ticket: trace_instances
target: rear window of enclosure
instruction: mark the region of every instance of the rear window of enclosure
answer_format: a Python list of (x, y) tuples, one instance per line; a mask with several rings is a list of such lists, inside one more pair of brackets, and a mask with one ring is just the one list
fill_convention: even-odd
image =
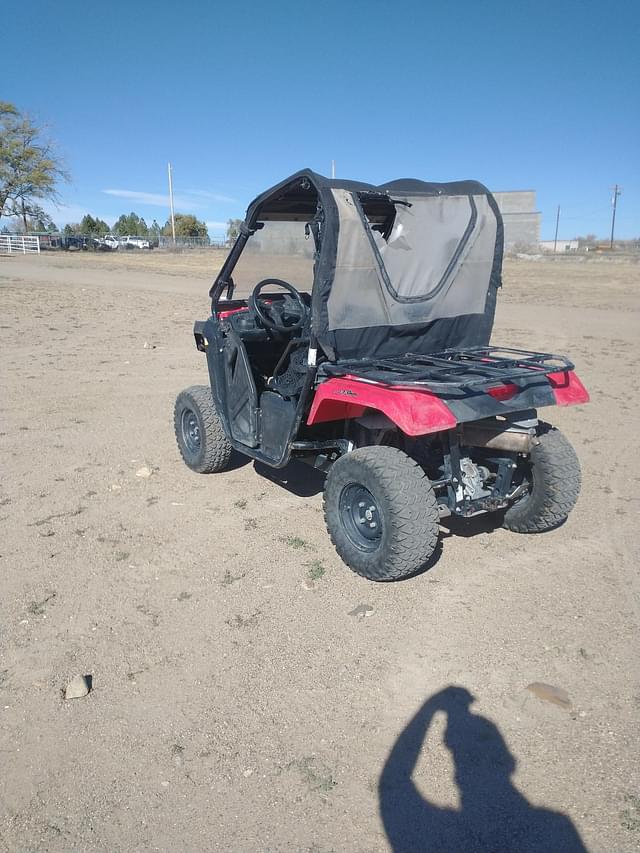
[(314, 256), (314, 242), (305, 235), (305, 222), (272, 221), (266, 220), (262, 228), (250, 236), (237, 263), (233, 269), (232, 276), (236, 289), (235, 295), (239, 297), (248, 296), (258, 282), (267, 278), (275, 278), (285, 280), (302, 292), (310, 292), (313, 284)]
[(408, 196), (380, 199), (361, 194), (360, 203), (373, 245), (384, 275), (385, 283), (392, 296), (399, 301), (409, 302), (433, 299), (447, 286), (472, 245), (478, 217), (477, 204), (472, 196)]

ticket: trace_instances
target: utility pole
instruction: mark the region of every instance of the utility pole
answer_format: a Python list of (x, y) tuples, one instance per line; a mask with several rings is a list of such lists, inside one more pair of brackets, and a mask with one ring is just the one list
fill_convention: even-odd
[(335, 160), (332, 159), (331, 164), (331, 175), (332, 179), (335, 179)]
[(612, 219), (611, 230), (610, 245), (610, 249), (613, 249), (614, 241), (614, 235), (616, 212), (617, 203), (617, 199), (621, 193), (621, 188), (616, 184), (613, 188), (613, 193), (611, 202), (612, 206)]
[(554, 254), (556, 253), (557, 241), (560, 216), (561, 209), (559, 204), (557, 210), (555, 230), (554, 243)]
[(173, 195), (172, 168), (170, 161), (168, 164), (168, 176), (169, 190), (170, 212), (173, 245), (175, 246), (176, 242), (175, 221)]

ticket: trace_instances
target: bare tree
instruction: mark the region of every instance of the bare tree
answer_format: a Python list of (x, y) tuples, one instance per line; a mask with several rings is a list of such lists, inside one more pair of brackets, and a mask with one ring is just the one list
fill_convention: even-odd
[(29, 230), (30, 220), (38, 218), (42, 210), (40, 202), (44, 200), (58, 201), (57, 184), (69, 178), (51, 144), (43, 135), (42, 129), (35, 126), (29, 117), (24, 115), (12, 104), (0, 101), (0, 216), (21, 217), (25, 233)]

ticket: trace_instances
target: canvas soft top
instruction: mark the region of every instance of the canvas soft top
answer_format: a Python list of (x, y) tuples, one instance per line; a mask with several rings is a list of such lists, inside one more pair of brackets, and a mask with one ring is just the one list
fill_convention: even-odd
[[(315, 239), (316, 255), (312, 301), (312, 333), (326, 356), (333, 360), (440, 352), (451, 347), (485, 346), (489, 343), (495, 311), (496, 292), (501, 283), (503, 224), (497, 205), (488, 188), (474, 180), (439, 183), (404, 178), (377, 185), (342, 179), (331, 179), (304, 168), (258, 196), (248, 207), (245, 225), (245, 238), (265, 220), (304, 222)], [(224, 266), (220, 276), (228, 274)]]
[(443, 195), (447, 196), (458, 195), (489, 194), (488, 189), (477, 181), (468, 180), (443, 183), (427, 182), (413, 178), (397, 179), (380, 185), (340, 178), (330, 178), (306, 168), (299, 171), (279, 182), (256, 197), (247, 208), (246, 223), (250, 224), (261, 219), (276, 219), (283, 215), (307, 214), (314, 215), (315, 205), (313, 194), (309, 192), (309, 184), (319, 193), (336, 189), (359, 193), (414, 193), (434, 196)]

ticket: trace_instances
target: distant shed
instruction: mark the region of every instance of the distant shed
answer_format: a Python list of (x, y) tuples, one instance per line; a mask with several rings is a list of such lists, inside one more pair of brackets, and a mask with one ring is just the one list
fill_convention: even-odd
[(551, 240), (540, 241), (540, 247), (543, 251), (548, 252), (562, 253), (569, 252), (577, 252), (579, 249), (579, 242), (577, 239), (569, 240), (563, 240), (559, 238), (557, 241)]
[(539, 244), (541, 214), (536, 208), (536, 190), (514, 190), (510, 191), (492, 191), (503, 217), (504, 225), (505, 247), (510, 248), (517, 244), (533, 246)]

